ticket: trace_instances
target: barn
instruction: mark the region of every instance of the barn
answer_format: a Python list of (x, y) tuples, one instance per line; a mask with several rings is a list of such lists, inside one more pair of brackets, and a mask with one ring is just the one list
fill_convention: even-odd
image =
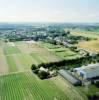
[(82, 83), (81, 81), (73, 76), (65, 70), (64, 69), (60, 69), (62, 70), (59, 70), (59, 74), (65, 79), (69, 81), (71, 83), (76, 86), (79, 85), (83, 84)]

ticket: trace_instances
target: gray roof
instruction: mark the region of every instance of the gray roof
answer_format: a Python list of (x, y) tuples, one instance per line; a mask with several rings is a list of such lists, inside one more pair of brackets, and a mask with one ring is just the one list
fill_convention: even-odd
[(87, 75), (85, 76), (89, 78), (99, 76), (99, 63), (96, 64), (92, 64), (85, 66), (83, 66), (79, 68), (75, 68), (75, 70), (77, 70), (79, 72), (84, 72), (82, 73)]
[(78, 84), (82, 83), (81, 82), (81, 81), (77, 79), (70, 74), (65, 70), (61, 69), (63, 70), (59, 70), (59, 74), (63, 76), (64, 78), (70, 82), (75, 85)]
[(81, 70), (82, 70), (87, 73), (89, 73), (98, 72), (99, 74), (99, 63), (95, 64), (91, 64), (86, 66), (83, 66), (79, 68), (74, 68), (80, 71)]

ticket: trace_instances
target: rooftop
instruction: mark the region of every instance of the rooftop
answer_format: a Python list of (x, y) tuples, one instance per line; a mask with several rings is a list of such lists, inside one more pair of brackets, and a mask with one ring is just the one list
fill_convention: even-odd
[(83, 66), (79, 68), (75, 68), (75, 69), (78, 73), (82, 73), (86, 75), (88, 75), (86, 76), (90, 78), (99, 76), (99, 63), (95, 64), (90, 64), (86, 66)]
[(81, 81), (70, 74), (65, 70), (61, 69), (60, 71), (59, 69), (59, 74), (64, 77), (64, 78), (70, 82), (75, 85), (79, 84), (80, 86), (81, 82)]
[(84, 72), (89, 73), (98, 71), (99, 73), (99, 63), (95, 64), (91, 64), (86, 66), (83, 66), (79, 69), (82, 69)]

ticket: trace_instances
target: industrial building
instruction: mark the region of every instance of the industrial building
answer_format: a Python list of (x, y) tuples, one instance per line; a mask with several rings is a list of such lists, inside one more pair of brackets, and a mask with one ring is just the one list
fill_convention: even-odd
[(95, 79), (99, 78), (99, 63), (95, 64), (91, 64), (86, 66), (78, 67), (80, 68), (75, 68), (74, 70), (78, 75), (79, 76), (83, 78), (84, 79)]

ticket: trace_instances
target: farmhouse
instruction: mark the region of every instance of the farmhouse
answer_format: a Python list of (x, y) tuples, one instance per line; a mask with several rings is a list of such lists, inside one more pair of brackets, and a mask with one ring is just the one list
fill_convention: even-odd
[(75, 68), (74, 71), (80, 76), (84, 79), (94, 79), (99, 78), (99, 63), (95, 64), (91, 64), (86, 66), (83, 66), (79, 68)]
[(65, 79), (69, 81), (71, 83), (76, 86), (79, 85), (83, 84), (81, 82), (81, 81), (70, 74), (65, 70), (61, 69), (63, 70), (59, 70), (59, 74)]
[(48, 72), (48, 69), (43, 68), (45, 67), (40, 67), (40, 69), (38, 70)]

